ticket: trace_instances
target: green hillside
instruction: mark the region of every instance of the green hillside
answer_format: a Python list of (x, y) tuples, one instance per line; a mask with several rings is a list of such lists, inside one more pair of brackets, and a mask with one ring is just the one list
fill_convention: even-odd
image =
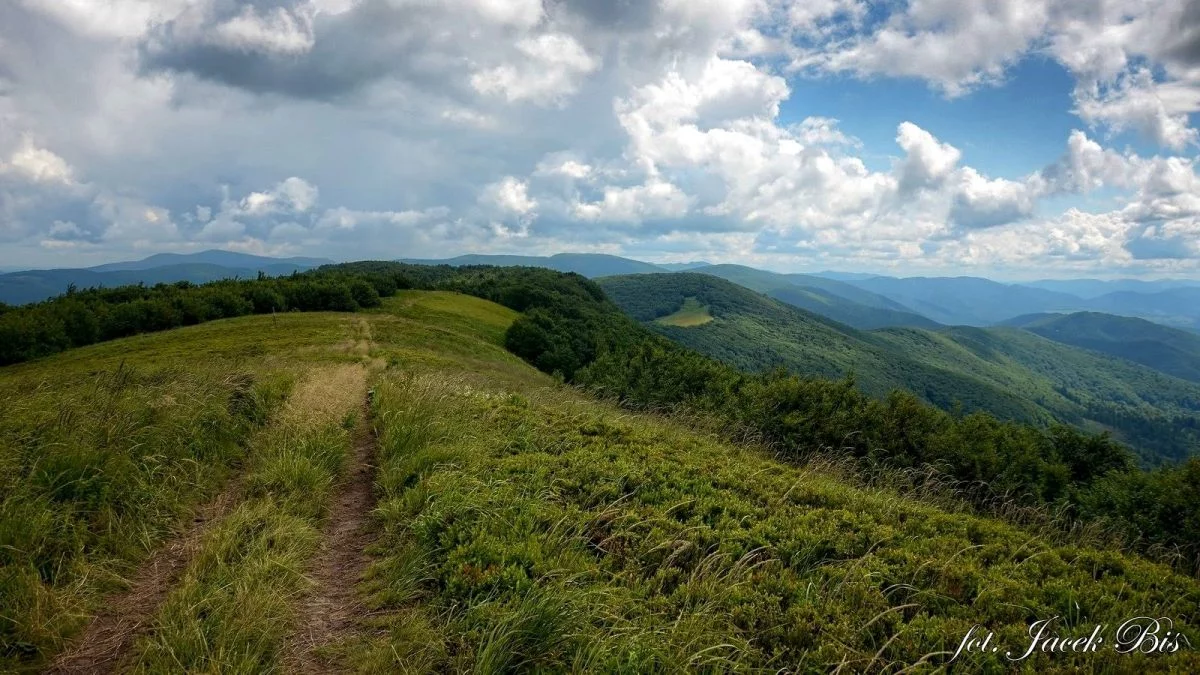
[[(176, 672), (777, 672), (825, 672), (839, 664), (859, 672), (943, 667), (973, 624), (995, 631), (997, 643), (1020, 649), (1032, 619), (1064, 616), (1061, 631), (1076, 636), (1141, 615), (1170, 615), (1192, 644), (1200, 644), (1200, 582), (1075, 531), (982, 517), (944, 488), (911, 483), (912, 474), (862, 474), (847, 464), (822, 460), (780, 462), (777, 448), (732, 442), (719, 420), (634, 412), (593, 398), (534, 369), (509, 352), (517, 327), (606, 306), (573, 278), (473, 271), (449, 278), (409, 269), (410, 279), (495, 296), (527, 313), (448, 291), (402, 291), (369, 311), (244, 316), (114, 340), (0, 370), (0, 670)], [(1034, 654), (1022, 666), (1037, 672), (1189, 672), (1200, 668), (1197, 652), (1122, 655), (1108, 649), (1092, 654)], [(959, 659), (971, 671), (1009, 669), (1001, 654), (984, 652)]]
[(780, 274), (737, 265), (713, 265), (693, 269), (688, 271), (720, 277), (788, 304), (859, 329), (870, 329), (891, 326), (903, 326), (929, 328), (937, 327), (939, 323), (915, 313), (899, 303), (844, 282), (802, 274)]
[(944, 409), (961, 405), (966, 411), (983, 410), (1007, 419), (1044, 423), (1054, 420), (1096, 429), (1111, 429), (1151, 463), (1188, 456), (1200, 450), (1200, 438), (1195, 421), (1200, 411), (1200, 386), (1124, 361), (1066, 346), (1019, 329), (954, 327), (933, 331), (901, 327), (862, 332), (785, 305), (729, 283), (690, 274), (632, 276), (599, 280), (611, 298), (636, 320), (647, 321), (675, 311), (690, 296), (709, 306), (715, 321), (686, 331), (656, 324), (655, 330), (680, 343), (743, 369), (762, 370), (778, 366), (807, 375), (837, 378), (852, 374), (857, 385), (867, 393), (880, 397), (895, 389), (907, 390)]
[(1200, 383), (1200, 336), (1194, 333), (1165, 326), (1142, 319), (1091, 312), (1080, 312), (1072, 314), (1035, 315), (1013, 319), (1004, 324), (1019, 327), (1058, 342), (1118, 357), (1142, 364), (1169, 375)]

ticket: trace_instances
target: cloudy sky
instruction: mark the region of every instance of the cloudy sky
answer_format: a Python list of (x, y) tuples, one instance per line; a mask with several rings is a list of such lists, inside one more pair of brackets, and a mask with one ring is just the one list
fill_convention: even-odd
[(606, 252), (659, 261), (710, 259), (787, 270), (841, 269), (901, 273), (968, 273), (1006, 278), (1061, 276), (1200, 276), (1200, 130), (1200, 0), (251, 0), (3, 0), (0, 4), (0, 267), (86, 265), (161, 252), (220, 248), (272, 255), (316, 255), (339, 259), (451, 256), (466, 252)]

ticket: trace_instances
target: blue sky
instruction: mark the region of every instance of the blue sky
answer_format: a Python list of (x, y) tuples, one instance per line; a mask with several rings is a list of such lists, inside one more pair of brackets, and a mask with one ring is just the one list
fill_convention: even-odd
[(1200, 94), (1200, 8), (1185, 0), (907, 0), (654, 0), (642, 3), (521, 0), (127, 0), (66, 3), (52, 0), (0, 3), (0, 266), (80, 266), (153, 254), (220, 248), (272, 255), (319, 255), (343, 259), (451, 256), (468, 252), (544, 254), (562, 251), (606, 252), (662, 262), (704, 259), (799, 271), (838, 269), (900, 274), (969, 274), (998, 277), (1200, 276), (1200, 179), (1196, 172)]

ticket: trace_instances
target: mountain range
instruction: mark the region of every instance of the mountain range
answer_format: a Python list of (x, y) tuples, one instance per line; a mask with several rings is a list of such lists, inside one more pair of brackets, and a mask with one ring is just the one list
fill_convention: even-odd
[[(711, 264), (706, 261), (658, 265), (612, 255), (563, 253), (551, 256), (467, 255), (442, 260), (410, 259), (405, 262), (438, 265), (486, 265), (543, 267), (595, 278), (642, 274), (687, 273), (718, 277), (835, 324), (840, 330), (919, 329), (938, 331), (943, 336), (954, 333), (944, 326), (1004, 327), (1043, 337), (1047, 344), (1058, 343), (1125, 360), (1183, 380), (1200, 381), (1200, 282), (1181, 280), (1048, 280), (1019, 284), (1007, 284), (975, 277), (923, 277), (901, 278), (851, 273), (784, 274), (733, 264)], [(71, 285), (81, 288), (139, 283), (204, 282), (226, 278), (284, 275), (331, 263), (321, 258), (277, 258), (214, 250), (190, 254), (161, 253), (137, 261), (117, 262), (80, 269), (30, 270), (0, 274), (0, 302), (11, 305), (40, 301), (63, 292)], [(886, 372), (890, 353), (862, 372)], [(905, 378), (884, 378), (888, 386), (905, 385)], [(813, 363), (793, 362), (792, 366), (814, 367)], [(868, 342), (884, 339), (877, 332)], [(903, 331), (891, 331), (895, 342)]]
[(1170, 326), (1200, 332), (1200, 280), (1046, 280), (1023, 283), (1004, 283), (977, 277), (899, 277), (827, 271), (810, 274), (782, 274), (736, 265), (693, 263), (657, 265), (611, 255), (566, 253), (547, 256), (467, 255), (448, 259), (406, 259), (409, 263), (463, 265), (519, 265), (544, 267), (594, 278), (614, 275), (690, 271), (724, 277), (793, 305), (863, 329), (891, 326), (929, 327), (943, 325), (991, 326), (1025, 314), (1091, 311), (1145, 319)]
[[(777, 299), (859, 329), (870, 329), (893, 326), (927, 328), (943, 325), (992, 326), (1029, 314), (1091, 312), (1139, 318), (1200, 333), (1200, 280), (1046, 280), (1017, 284), (1003, 283), (976, 277), (897, 277), (828, 271), (811, 274), (777, 273), (739, 265), (711, 264), (707, 261), (655, 264), (607, 254), (562, 253), (550, 256), (496, 255), (465, 255), (447, 259), (406, 259), (401, 262), (434, 265), (482, 265), (543, 267), (595, 278), (618, 275), (688, 271), (720, 276)], [(138, 261), (120, 262), (79, 269), (25, 270), (0, 274), (0, 302), (13, 305), (40, 301), (63, 292), (72, 284), (79, 288), (181, 281), (203, 282), (224, 278), (287, 274), (333, 262), (322, 258), (276, 258), (214, 250), (190, 254), (160, 253)]]
[[(1056, 421), (1098, 430), (1107, 429), (1139, 450), (1147, 463), (1183, 457), (1200, 450), (1200, 431), (1193, 424), (1200, 414), (1200, 385), (1110, 353), (1121, 351), (1119, 334), (1111, 336), (1108, 353), (1072, 345), (1037, 333), (1037, 320), (1031, 320), (1032, 331), (1016, 326), (915, 328), (910, 326), (861, 331), (705, 273), (677, 273), (600, 278), (601, 287), (626, 313), (674, 341), (745, 370), (760, 371), (780, 366), (805, 375), (835, 378), (851, 376), (862, 391), (881, 397), (896, 389), (906, 390), (944, 409), (991, 412), (1001, 418), (1039, 423)], [(669, 318), (686, 304), (692, 313), (707, 312), (710, 320), (678, 323)], [(1179, 338), (1180, 331), (1157, 327), (1171, 332), (1181, 354), (1189, 344)]]

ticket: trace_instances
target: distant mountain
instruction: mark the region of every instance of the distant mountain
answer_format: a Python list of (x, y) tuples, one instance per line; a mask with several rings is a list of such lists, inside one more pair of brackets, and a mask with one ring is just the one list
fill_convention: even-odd
[(412, 264), (464, 266), (469, 265), (519, 266), (543, 267), (563, 272), (574, 272), (586, 277), (592, 278), (615, 275), (664, 272), (664, 268), (645, 262), (604, 254), (588, 254), (562, 253), (550, 256), (490, 255), (464, 255), (447, 259), (403, 259), (399, 261)]
[(111, 263), (85, 268), (96, 272), (145, 270), (171, 266), (191, 264), (204, 264), (236, 269), (257, 269), (282, 265), (306, 269), (334, 263), (330, 259), (301, 257), (277, 258), (220, 250), (207, 250), (200, 252), (188, 254), (165, 253), (155, 254), (141, 260)]
[[(312, 268), (332, 261), (315, 258), (291, 258), (281, 259), (222, 251), (206, 251), (194, 254), (158, 254), (139, 261), (112, 263), (89, 268), (69, 269), (25, 270), (0, 275), (0, 302), (15, 305), (37, 302), (64, 293), (71, 284), (81, 289), (92, 287), (109, 287), (141, 283), (149, 284), (185, 281), (200, 283), (229, 278), (254, 278), (260, 271), (273, 277)], [(211, 261), (225, 261), (224, 265)]]
[(1158, 323), (1181, 328), (1200, 329), (1200, 287), (1182, 287), (1151, 293), (1140, 293), (1128, 291), (1113, 292), (1087, 301), (1087, 309), (1100, 312), (1144, 318)]
[(860, 288), (886, 297), (938, 322), (953, 325), (987, 326), (1024, 314), (1054, 311), (1074, 311), (1087, 309), (1087, 302), (1077, 296), (1039, 288), (1001, 283), (977, 277), (913, 277), (909, 278), (873, 277), (845, 282)]
[(707, 261), (691, 261), (693, 262), (675, 263), (657, 263), (658, 267), (668, 271), (682, 271), (691, 270), (696, 268), (709, 266), (713, 264)]
[[(789, 305), (728, 281), (696, 272), (615, 277), (598, 280), (604, 290), (628, 314), (675, 341), (744, 369), (759, 370), (780, 366), (805, 375), (839, 377), (852, 373), (860, 389), (880, 397), (895, 389), (905, 389), (933, 404), (949, 409), (960, 403), (965, 411), (985, 410), (1003, 418), (1043, 423), (1055, 420), (1092, 429), (1108, 429), (1138, 449), (1148, 464), (1200, 452), (1200, 433), (1193, 426), (1200, 409), (1200, 385), (1169, 376), (1142, 365), (1066, 345), (1020, 328), (949, 327), (932, 330), (899, 327), (864, 332)], [(653, 320), (676, 313), (688, 303), (706, 308), (713, 320), (690, 327), (671, 326)]]
[(874, 273), (840, 272), (841, 271), (826, 270), (818, 272), (811, 275), (839, 281), (853, 281), (873, 278), (881, 275)]
[(786, 303), (859, 329), (869, 329), (890, 326), (937, 327), (938, 323), (910, 311), (902, 305), (887, 298), (839, 281), (800, 274), (780, 274), (738, 265), (715, 265), (693, 269), (692, 272), (717, 276)]
[(1127, 291), (1139, 293), (1153, 293), (1175, 288), (1200, 286), (1200, 280), (1176, 279), (1153, 280), (1125, 279), (1108, 280), (1086, 279), (1072, 279), (1070, 280), (1043, 280), (1021, 283), (1020, 285), (1071, 294), (1084, 299), (1089, 299), (1116, 292)]
[(1011, 326), (1019, 327), (1058, 342), (1119, 357), (1142, 364), (1169, 375), (1200, 383), (1200, 335), (1190, 332), (1172, 328), (1139, 318), (1117, 316), (1092, 312), (1082, 312), (1067, 315), (1053, 314), (1034, 315), (1017, 318), (1004, 323)]

